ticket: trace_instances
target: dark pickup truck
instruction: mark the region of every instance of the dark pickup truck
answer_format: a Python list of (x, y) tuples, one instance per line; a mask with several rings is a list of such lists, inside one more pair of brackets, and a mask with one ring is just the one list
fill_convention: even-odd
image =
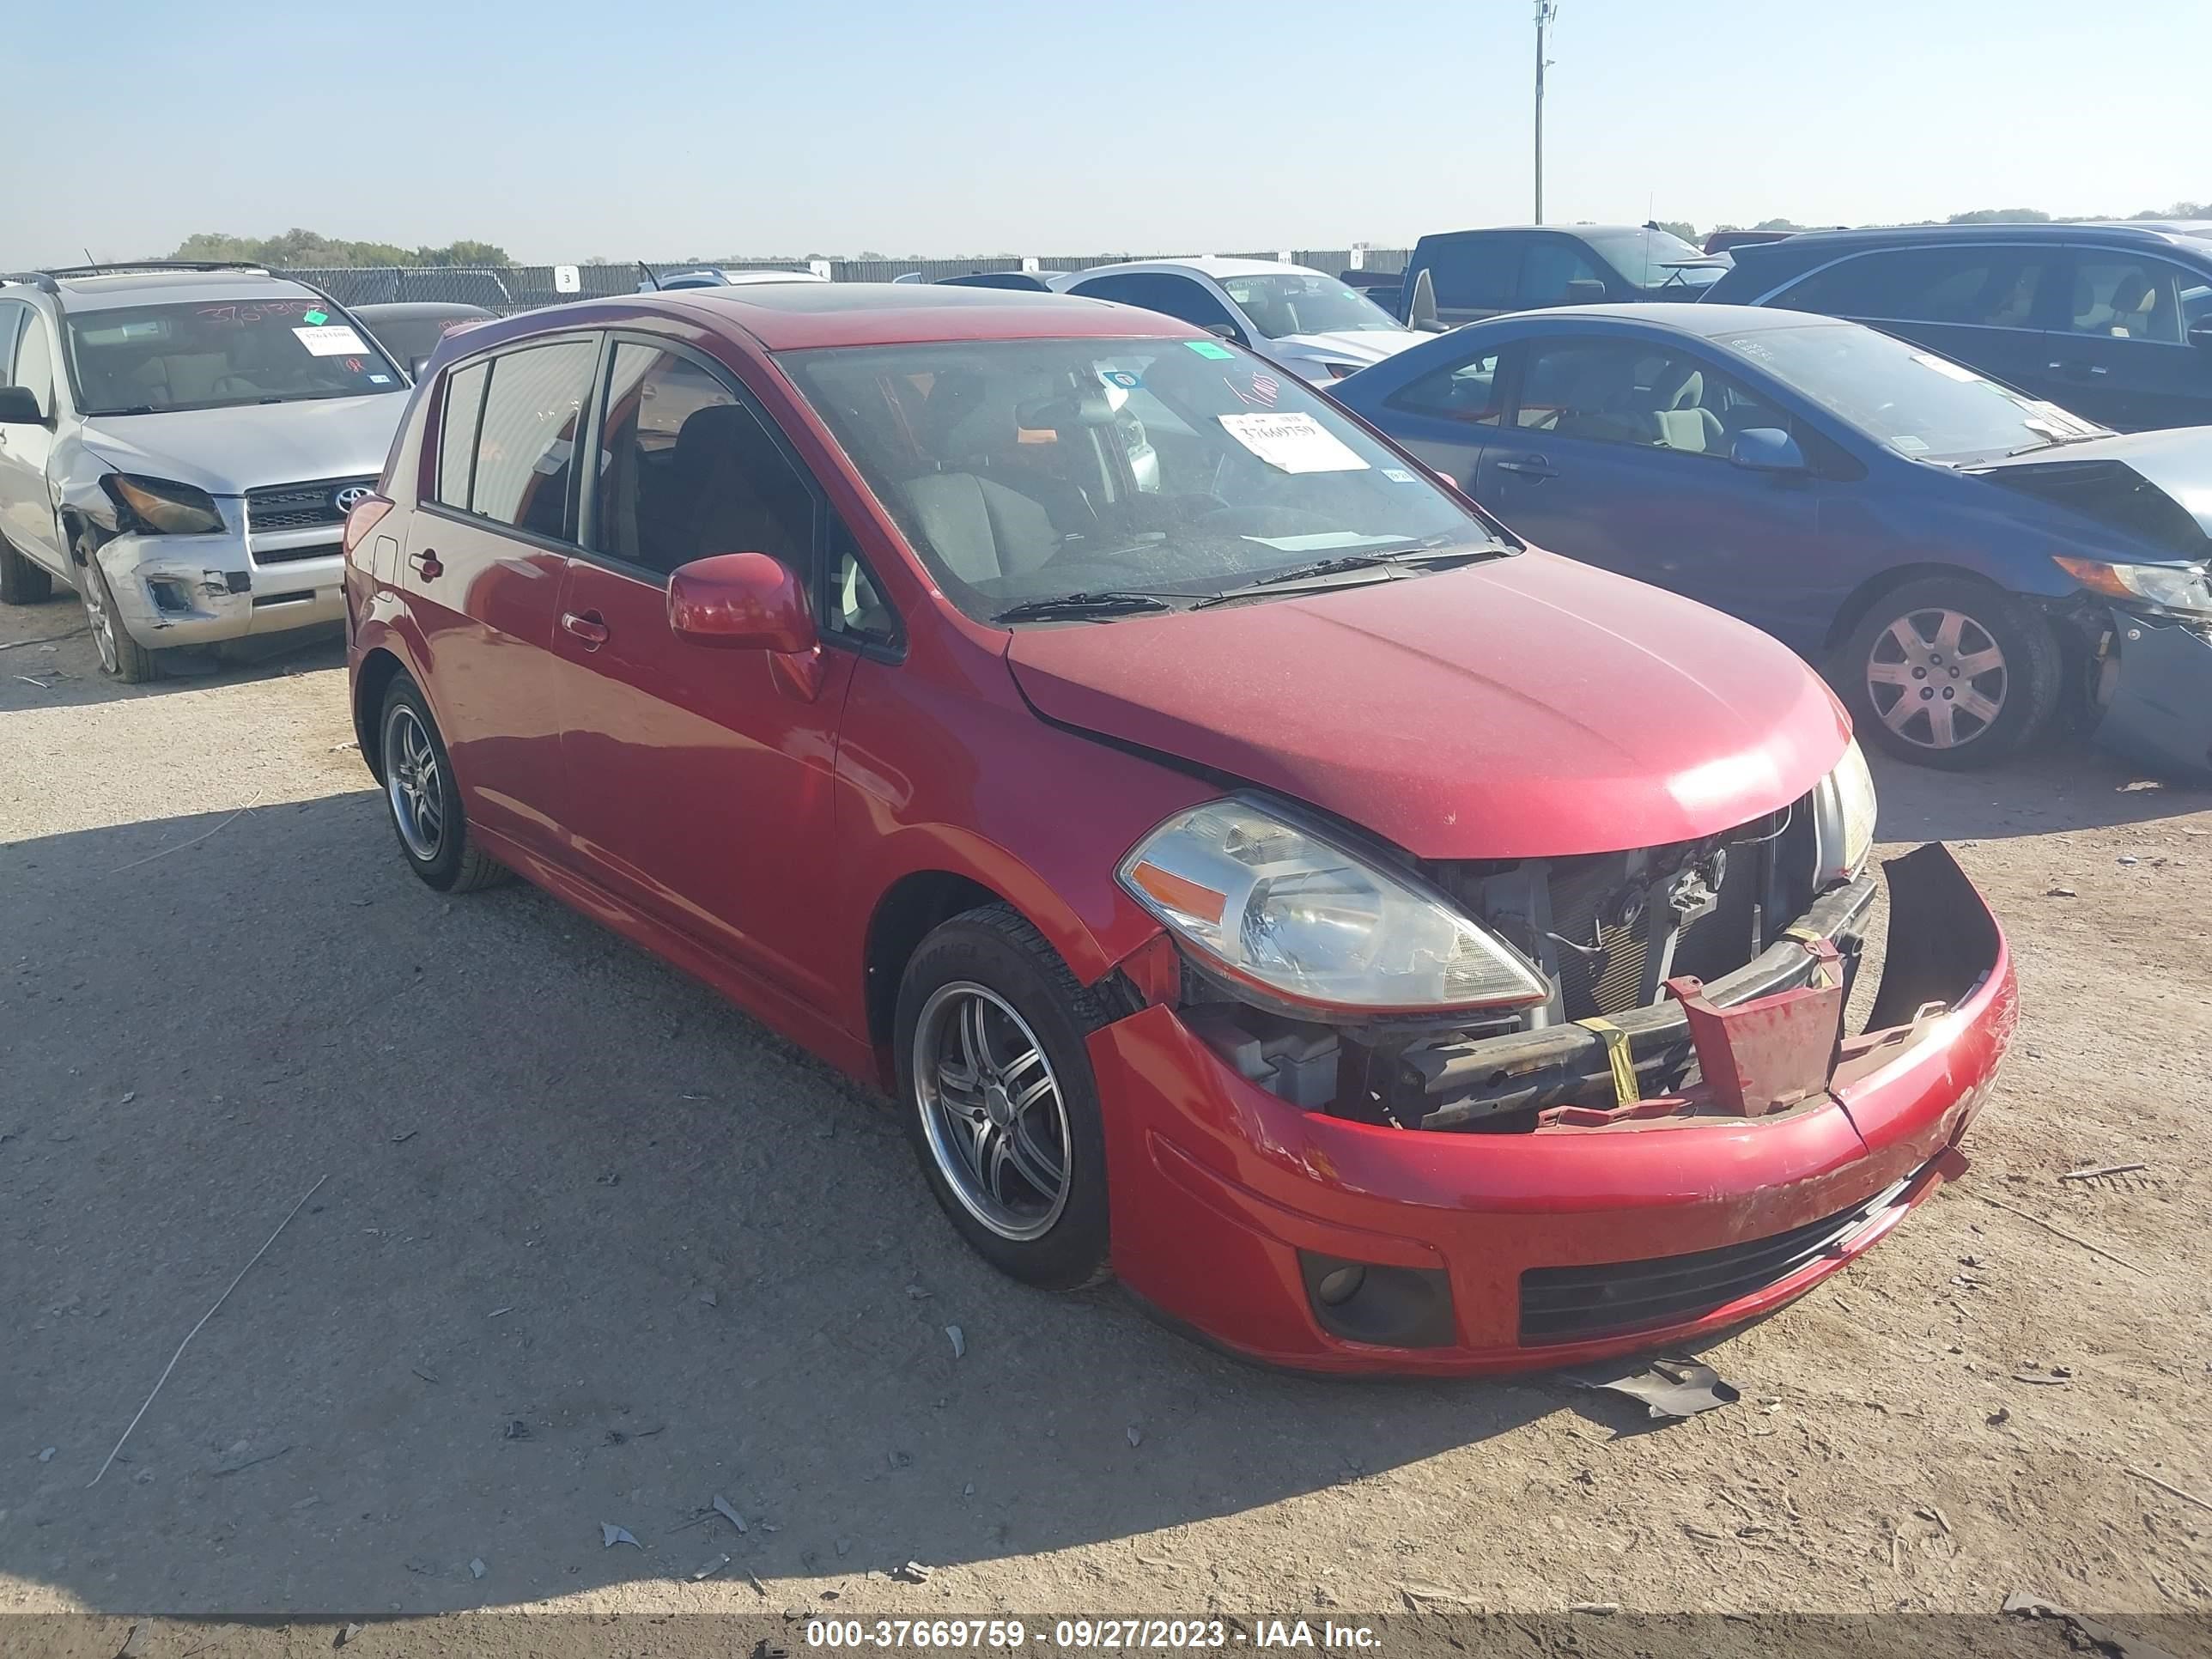
[(1729, 267), (1727, 254), (1712, 255), (1657, 227), (1577, 225), (1564, 227), (1498, 227), (1422, 236), (1403, 272), (1346, 271), (1342, 276), (1398, 318), (1416, 326), (1429, 319), (1415, 314), (1416, 289), (1425, 271), (1432, 292), (1435, 319), (1449, 325), (1510, 312), (1563, 305), (1643, 301), (1694, 301)]

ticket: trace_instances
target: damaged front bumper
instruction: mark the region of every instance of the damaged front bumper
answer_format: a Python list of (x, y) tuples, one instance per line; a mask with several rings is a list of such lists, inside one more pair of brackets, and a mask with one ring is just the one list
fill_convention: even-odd
[[(1947, 850), (1932, 845), (1887, 866), (1892, 899), (1881, 983), (1865, 1031), (1832, 1042), (1826, 1085), (1799, 1099), (1723, 1108), (1694, 1063), (1706, 1050), (1681, 1000), (1616, 1017), (1621, 1039), (1576, 1025), (1474, 1041), (1433, 1066), (1437, 1109), (1420, 1127), (1363, 1122), (1300, 1108), (1237, 1073), (1170, 1006), (1154, 1005), (1093, 1034), (1090, 1050), (1105, 1100), (1115, 1269), (1128, 1288), (1170, 1317), (1250, 1358), (1308, 1370), (1461, 1373), (1556, 1366), (1682, 1340), (1754, 1317), (1796, 1297), (1878, 1239), (1937, 1183), (1965, 1168), (1958, 1144), (2004, 1054), (2016, 1018), (2014, 982), (2001, 931)], [(1746, 1032), (1832, 971), (1837, 957), (1795, 937), (1701, 994), (1713, 1009), (1744, 1017)], [(1847, 934), (1873, 900), (1873, 878), (1837, 890), (1802, 921)], [(1479, 1133), (1473, 1125), (1510, 1097), (1516, 1130)], [(1612, 1062), (1618, 1046), (1629, 1069), (1626, 1085)], [(1757, 1064), (1757, 1042), (1735, 1051)]]
[(243, 520), (229, 525), (240, 504), (219, 497), (228, 529), (218, 535), (122, 534), (102, 541), (93, 551), (112, 594), (118, 619), (133, 638), (149, 649), (205, 645), (343, 621), (343, 561), (329, 531), (260, 537), (258, 551), (249, 550)]
[(2114, 609), (2099, 692), (2103, 713), (2093, 735), (2097, 742), (2129, 759), (2165, 775), (2201, 782), (2212, 781), (2212, 628), (2172, 618), (2155, 618)]

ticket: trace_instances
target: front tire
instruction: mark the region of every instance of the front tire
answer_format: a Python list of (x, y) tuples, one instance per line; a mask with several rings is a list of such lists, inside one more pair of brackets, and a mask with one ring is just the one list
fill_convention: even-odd
[(418, 686), (403, 672), (396, 676), (386, 690), (379, 723), (379, 755), (387, 808), (404, 855), (417, 877), (436, 891), (465, 893), (503, 879), (507, 872), (477, 846), (467, 822), (443, 740)]
[(2028, 604), (1993, 586), (1967, 579), (1940, 577), (1910, 583), (1882, 596), (1869, 609), (1838, 653), (1832, 675), (1858, 730), (1900, 758), (1942, 769), (1966, 770), (1990, 764), (2016, 751), (2046, 726), (2058, 703), (2063, 681), (2062, 649), (2049, 623)]
[(155, 653), (137, 641), (130, 633), (117, 612), (112, 592), (100, 565), (95, 550), (84, 549), (83, 579), (79, 592), (86, 613), (88, 624), (104, 675), (126, 684), (145, 684), (159, 678), (160, 667)]
[(1102, 1010), (1038, 931), (1009, 905), (994, 904), (953, 917), (927, 935), (908, 964), (900, 988), (894, 1038), (900, 1092), (908, 1133), (932, 1190), (955, 1227), (977, 1253), (1007, 1275), (1042, 1288), (1074, 1291), (1110, 1277), (1109, 1212), (1103, 1115), (1085, 1039), (1106, 1021)]

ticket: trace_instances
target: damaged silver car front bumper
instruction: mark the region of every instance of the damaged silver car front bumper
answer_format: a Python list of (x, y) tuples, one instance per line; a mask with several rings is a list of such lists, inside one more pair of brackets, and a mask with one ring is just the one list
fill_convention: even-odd
[(149, 649), (214, 644), (246, 637), (343, 622), (343, 562), (333, 525), (247, 535), (242, 501), (235, 498), (216, 498), (226, 529), (217, 535), (123, 534), (102, 542), (93, 552), (105, 577), (120, 623), (137, 642)]

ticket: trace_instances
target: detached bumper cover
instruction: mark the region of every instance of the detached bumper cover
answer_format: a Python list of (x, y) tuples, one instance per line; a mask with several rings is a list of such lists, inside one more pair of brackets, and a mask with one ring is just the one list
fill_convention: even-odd
[[(1893, 902), (1882, 981), (1868, 1034), (1844, 1042), (1826, 1092), (1764, 1117), (1677, 1111), (1651, 1115), (1566, 1111), (1524, 1133), (1458, 1133), (1367, 1125), (1299, 1109), (1236, 1074), (1166, 1006), (1152, 1006), (1094, 1033), (1090, 1046), (1107, 1111), (1115, 1269), (1127, 1287), (1169, 1316), (1252, 1358), (1311, 1370), (1468, 1373), (1560, 1365), (1653, 1346), (1741, 1322), (1795, 1298), (1880, 1238), (1937, 1183), (1965, 1169), (1957, 1145), (1993, 1078), (2014, 1028), (2017, 997), (2008, 951), (1994, 919), (1946, 850), (1932, 845), (1888, 866)], [(1418, 1346), (1352, 1340), (1324, 1327), (1315, 1264), (1365, 1263), (1386, 1284), (1448, 1290), (1449, 1317)], [(1601, 1063), (1589, 1107), (1613, 1107), (1613, 1090)]]
[(2112, 617), (2119, 667), (2116, 686), (2094, 734), (2098, 743), (2161, 773), (2201, 781), (2212, 780), (2212, 631), (2173, 621), (2159, 622), (2115, 611)]

